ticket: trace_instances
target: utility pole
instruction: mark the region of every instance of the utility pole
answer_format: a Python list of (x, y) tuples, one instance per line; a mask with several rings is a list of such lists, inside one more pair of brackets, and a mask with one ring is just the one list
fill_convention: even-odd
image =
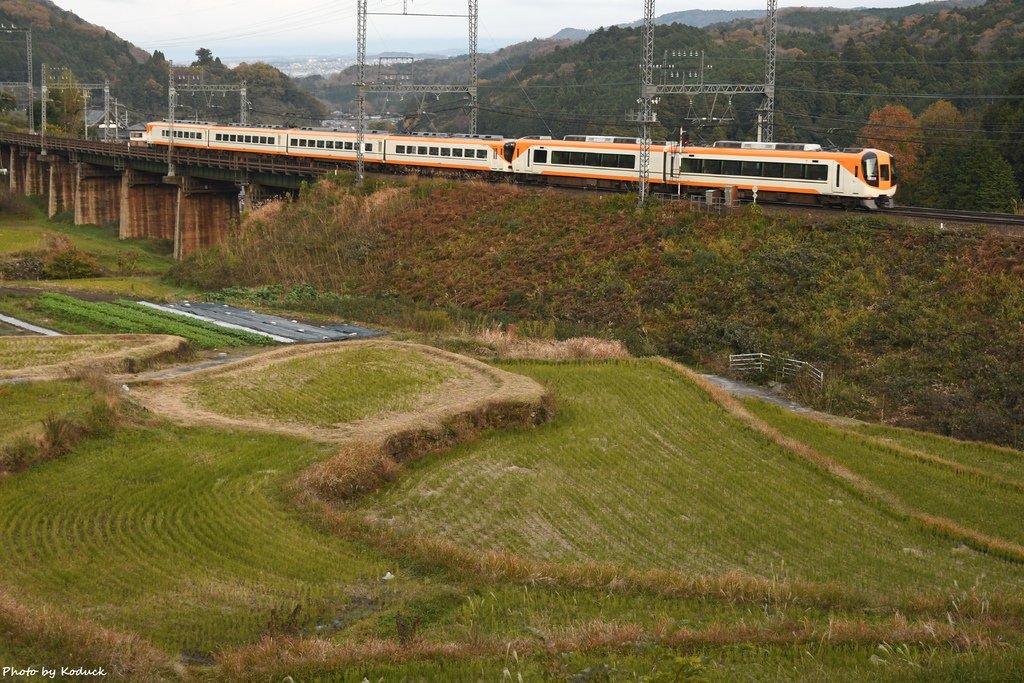
[(47, 154), (46, 147), (47, 116), (48, 92), (48, 73), (46, 64), (44, 62), (41, 66), (41, 136), (40, 142), (41, 146), (40, 156), (44, 156)]
[(173, 160), (174, 130), (175, 111), (176, 101), (176, 94), (174, 82), (174, 68), (173, 61), (169, 61), (168, 97), (169, 123), (168, 138), (167, 165), (168, 169), (167, 174), (170, 177), (175, 176), (175, 168)]

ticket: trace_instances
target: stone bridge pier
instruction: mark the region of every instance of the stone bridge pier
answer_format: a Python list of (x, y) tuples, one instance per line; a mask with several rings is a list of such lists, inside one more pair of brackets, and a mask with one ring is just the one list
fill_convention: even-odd
[(76, 164), (76, 178), (74, 196), (74, 225), (92, 224), (105, 225), (120, 222), (120, 204), (121, 172), (111, 168), (96, 166), (80, 162)]
[(48, 217), (52, 218), (59, 213), (74, 209), (76, 176), (76, 170), (74, 166), (62, 157), (54, 155), (47, 155), (48, 167), (47, 175), (48, 201)]
[(179, 260), (193, 253), (200, 248), (211, 246), (222, 240), (227, 234), (229, 225), (239, 217), (239, 189), (235, 183), (212, 181), (186, 176), (164, 176), (164, 182), (177, 187), (177, 196), (174, 227), (174, 258)]
[(176, 210), (178, 192), (176, 187), (164, 183), (162, 174), (146, 173), (128, 167), (121, 176), (119, 236), (122, 239), (141, 238), (174, 239)]

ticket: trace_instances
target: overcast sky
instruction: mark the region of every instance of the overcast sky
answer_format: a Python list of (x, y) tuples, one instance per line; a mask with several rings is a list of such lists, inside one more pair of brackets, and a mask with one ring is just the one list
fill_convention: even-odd
[[(170, 59), (191, 62), (196, 49), (204, 46), (223, 58), (300, 55), (355, 55), (355, 0), (170, 0), (162, 2), (131, 0), (56, 0), (57, 4), (89, 22), (101, 25), (145, 50), (162, 50)], [(479, 0), (479, 42), (481, 51), (536, 37), (547, 37), (566, 27), (591, 29), (642, 19), (644, 3), (640, 0)], [(439, 18), (372, 16), (368, 18), (368, 52), (438, 50), (466, 45), (466, 17)], [(369, 0), (369, 12), (403, 12), (403, 3), (410, 12), (463, 14), (468, 10), (466, 0)], [(655, 8), (658, 15), (689, 9), (761, 9), (767, 4), (754, 1), (703, 0), (699, 2), (662, 0)], [(780, 0), (779, 6), (889, 7), (913, 4), (905, 0)]]

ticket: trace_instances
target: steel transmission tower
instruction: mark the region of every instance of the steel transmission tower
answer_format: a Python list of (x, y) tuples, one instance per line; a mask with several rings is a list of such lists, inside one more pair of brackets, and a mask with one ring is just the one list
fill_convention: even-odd
[(765, 49), (766, 53), (765, 74), (765, 96), (760, 114), (759, 139), (771, 143), (774, 139), (774, 122), (775, 100), (776, 69), (777, 33), (777, 0), (768, 0), (768, 5), (765, 30)]
[(639, 204), (645, 204), (649, 193), (650, 167), (651, 125), (657, 121), (653, 106), (658, 103), (660, 95), (681, 94), (722, 94), (726, 95), (762, 93), (765, 97), (759, 111), (758, 140), (772, 141), (774, 136), (774, 123), (777, 27), (777, 0), (768, 0), (765, 33), (766, 67), (764, 84), (707, 84), (703, 82), (703, 73), (698, 84), (653, 84), (655, 0), (645, 0), (643, 35), (643, 60), (641, 64), (641, 94), (638, 100), (639, 110), (636, 114), (627, 115), (627, 119), (639, 123), (641, 129), (639, 183)]
[[(427, 93), (439, 95), (445, 93), (466, 93), (470, 100), (469, 134), (477, 135), (478, 111), (478, 0), (468, 0), (467, 14), (427, 13), (408, 12), (408, 0), (402, 0), (403, 7), (401, 12), (368, 12), (368, 0), (357, 0), (357, 81), (354, 85), (357, 89), (357, 151), (356, 178), (357, 184), (362, 184), (365, 168), (364, 148), (366, 121), (366, 96), (368, 92), (387, 93)], [(468, 18), (468, 42), (470, 62), (470, 82), (466, 84), (444, 85), (415, 85), (399, 81), (370, 83), (366, 82), (367, 20), (368, 15), (381, 16), (460, 17)]]
[(641, 65), (641, 81), (640, 96), (637, 101), (639, 106), (636, 118), (640, 128), (640, 153), (639, 164), (638, 201), (641, 206), (647, 202), (650, 186), (650, 171), (651, 127), (656, 121), (654, 110), (655, 99), (653, 85), (654, 39), (654, 24), (655, 0), (645, 0), (645, 9), (642, 41), (643, 45), (643, 55)]

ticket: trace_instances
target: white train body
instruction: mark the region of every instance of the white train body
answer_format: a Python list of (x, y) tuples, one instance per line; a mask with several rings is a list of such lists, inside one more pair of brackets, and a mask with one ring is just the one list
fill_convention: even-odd
[[(742, 199), (756, 195), (763, 199), (826, 205), (876, 207), (891, 205), (897, 188), (893, 156), (879, 149), (828, 151), (812, 144), (720, 142), (708, 147), (662, 143), (650, 146), (649, 180), (658, 192), (689, 194), (732, 187)], [(373, 167), (440, 172), (457, 172), (507, 176), (523, 182), (628, 190), (639, 181), (640, 141), (610, 136), (568, 136), (563, 140), (540, 137), (513, 139), (484, 135), (396, 134), (372, 131), (364, 136), (364, 161)], [(143, 139), (151, 145), (169, 145), (171, 138), (175, 147), (212, 149), (242, 153), (275, 154), (337, 161), (341, 164), (353, 164), (357, 161), (356, 133), (337, 130), (226, 125), (199, 122), (150, 122)]]

